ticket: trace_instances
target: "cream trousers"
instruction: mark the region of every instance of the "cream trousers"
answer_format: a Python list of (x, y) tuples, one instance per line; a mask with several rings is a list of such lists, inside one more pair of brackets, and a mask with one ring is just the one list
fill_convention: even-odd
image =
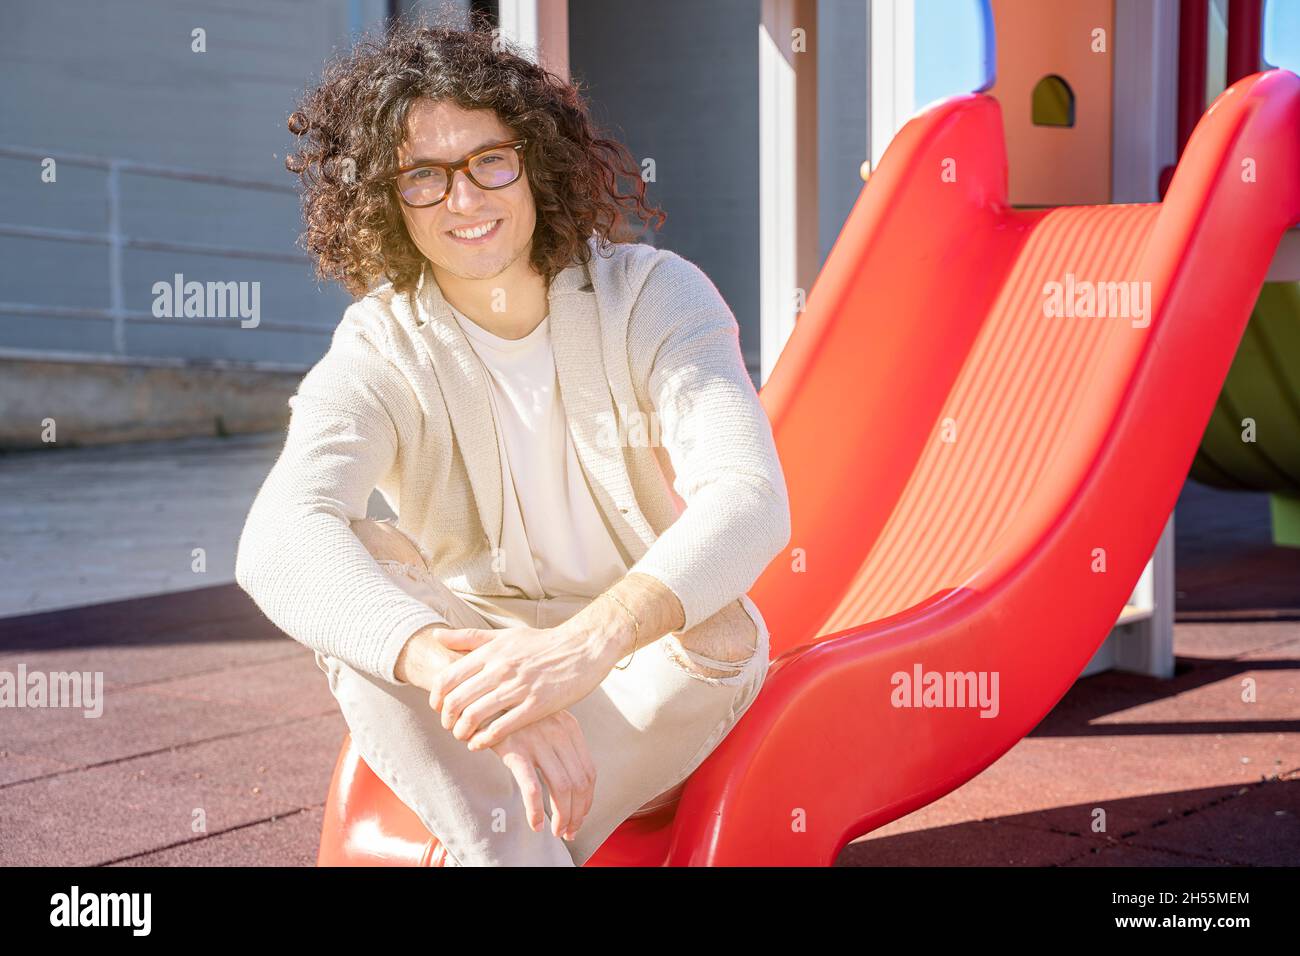
[[(718, 745), (756, 698), (768, 670), (769, 634), (759, 612), (747, 595), (738, 599), (759, 631), (756, 652), (745, 661), (722, 662), (688, 651), (673, 633), (635, 651), (625, 669), (614, 669), (592, 693), (568, 708), (580, 726), (597, 773), (592, 807), (572, 842), (553, 835), (549, 827), (550, 800), (540, 776), (548, 821), (539, 833), (528, 827), (522, 797), (513, 777), (493, 750), (471, 752), (441, 724), (423, 689), (407, 684), (394, 684), (357, 670), (335, 657), (315, 655), (350, 730), (354, 746), (375, 774), (409, 807), (444, 847), (448, 866), (581, 866), (629, 816), (648, 814), (674, 800), (688, 777)], [(400, 587), (438, 611), (455, 628), (496, 628), (521, 623), (544, 628), (561, 623), (587, 603), (589, 598), (495, 601), (473, 595), (461, 597), (423, 567), (392, 559), (368, 543), (378, 562)], [(706, 676), (682, 666), (682, 654), (728, 676)], [(721, 612), (696, 626), (702, 629), (722, 619)]]

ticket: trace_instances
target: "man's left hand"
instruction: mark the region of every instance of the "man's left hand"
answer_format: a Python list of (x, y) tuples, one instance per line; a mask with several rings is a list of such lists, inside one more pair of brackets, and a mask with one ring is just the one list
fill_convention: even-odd
[[(436, 674), (430, 692), (429, 705), (441, 713), (441, 723), (472, 750), (491, 748), (515, 730), (571, 706), (598, 687), (618, 660), (616, 648), (599, 645), (588, 632), (564, 625), (543, 629), (521, 625), (497, 629), (436, 629), (438, 641), (448, 648), (468, 653)], [(502, 714), (487, 726), (482, 726), (496, 714)]]

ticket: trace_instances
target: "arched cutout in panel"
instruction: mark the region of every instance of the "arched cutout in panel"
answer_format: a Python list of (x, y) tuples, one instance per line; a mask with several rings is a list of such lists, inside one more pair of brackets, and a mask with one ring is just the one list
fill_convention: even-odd
[(1059, 75), (1049, 74), (1038, 81), (1032, 92), (1031, 120), (1035, 126), (1073, 127), (1075, 123), (1075, 95), (1068, 83)]

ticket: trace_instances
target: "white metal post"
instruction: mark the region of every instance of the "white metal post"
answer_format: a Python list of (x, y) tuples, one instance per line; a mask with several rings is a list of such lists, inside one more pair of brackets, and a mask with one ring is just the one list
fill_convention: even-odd
[(762, 0), (759, 36), (760, 185), (760, 384), (765, 383), (795, 324), (799, 303), (805, 300), (818, 271), (818, 241), (816, 87), (816, 0)]
[(531, 50), (534, 61), (566, 80), (570, 80), (568, 24), (568, 0), (499, 0), (499, 25), (502, 36)]
[(870, 52), (869, 69), (869, 135), (871, 168), (875, 168), (893, 137), (907, 121), (915, 110), (915, 19), (914, 0), (871, 0), (869, 19)]

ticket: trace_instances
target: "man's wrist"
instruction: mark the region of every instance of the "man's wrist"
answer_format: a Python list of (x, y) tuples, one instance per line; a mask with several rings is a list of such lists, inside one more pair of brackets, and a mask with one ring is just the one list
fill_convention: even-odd
[(673, 592), (653, 576), (633, 572), (623, 577), (566, 622), (585, 636), (596, 654), (612, 666), (638, 649), (652, 643), (684, 624), (684, 613), (681, 603)]
[(400, 651), (394, 666), (394, 675), (399, 680), (427, 690), (431, 687), (433, 677), (444, 667), (458, 658), (460, 654), (442, 644), (437, 638), (436, 631), (441, 625), (427, 625), (413, 634)]
[(595, 657), (611, 667), (634, 650), (633, 643), (636, 632), (636, 626), (627, 614), (612, 600), (607, 599), (609, 592), (605, 592), (560, 626), (575, 632), (585, 640)]

